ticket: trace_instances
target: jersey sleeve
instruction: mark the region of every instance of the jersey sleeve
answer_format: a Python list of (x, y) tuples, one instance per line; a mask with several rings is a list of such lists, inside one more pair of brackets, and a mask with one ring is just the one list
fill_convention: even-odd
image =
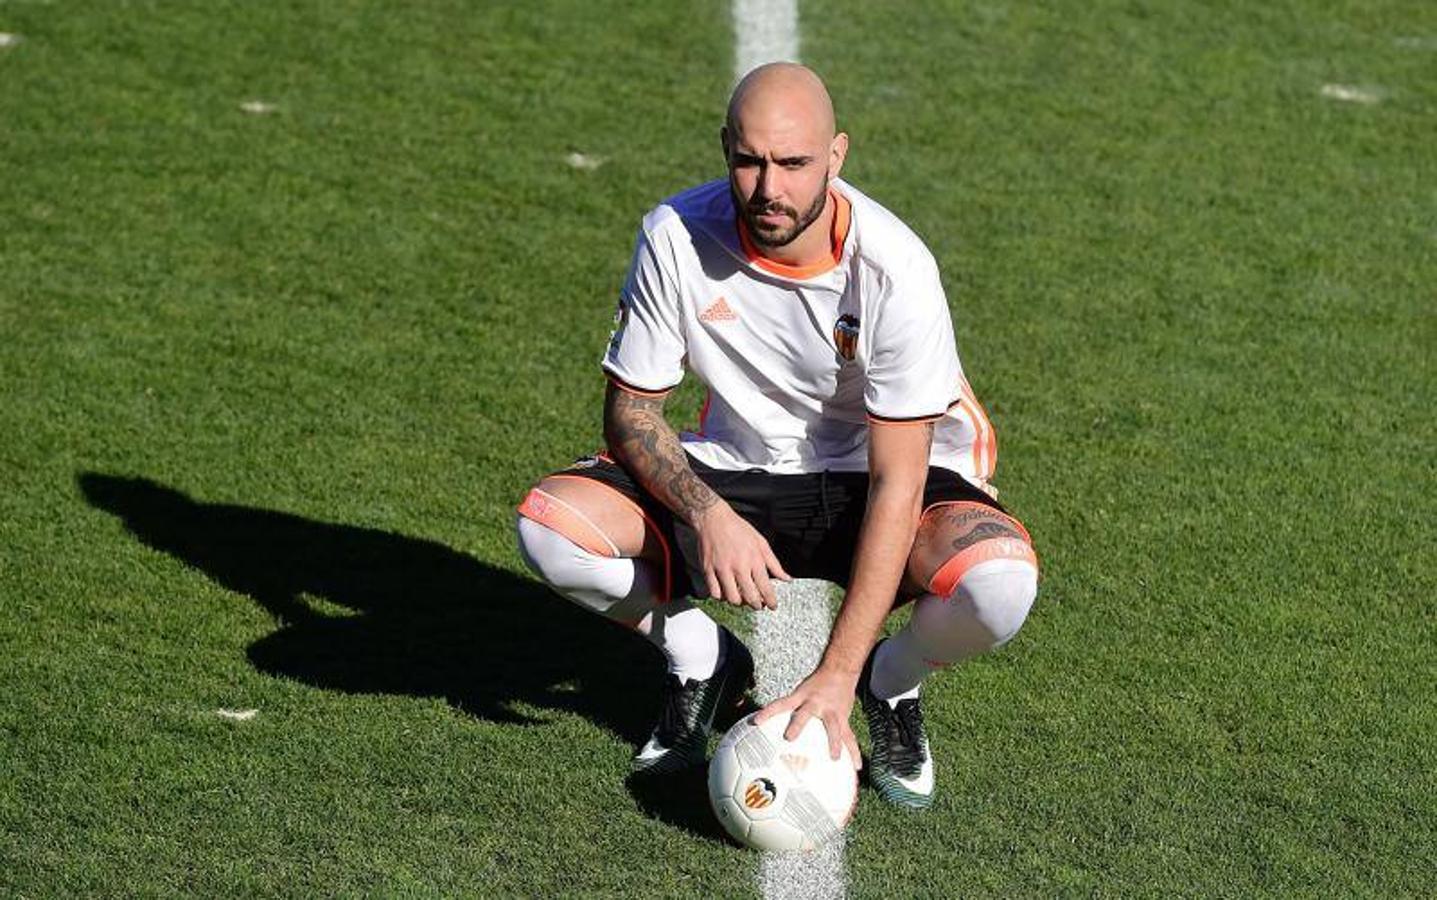
[(926, 253), (892, 278), (875, 312), (866, 376), (865, 403), (869, 421), (881, 423), (924, 422), (939, 419), (959, 396), (961, 373), (949, 310), (935, 261)]
[(635, 393), (665, 394), (682, 380), (686, 348), (681, 325), (680, 297), (673, 278), (664, 270), (650, 234), (641, 228), (631, 264), (620, 295), (616, 326), (601, 364), (607, 375), (621, 387)]

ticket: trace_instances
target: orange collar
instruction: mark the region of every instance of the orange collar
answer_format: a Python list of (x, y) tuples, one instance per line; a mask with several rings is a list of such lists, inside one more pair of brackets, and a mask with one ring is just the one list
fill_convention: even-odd
[(792, 279), (809, 279), (825, 273), (835, 268), (841, 260), (851, 223), (851, 202), (839, 192), (830, 187), (828, 191), (830, 199), (836, 205), (831, 234), (831, 253), (810, 264), (804, 265), (792, 265), (773, 260), (763, 256), (749, 234), (748, 228), (741, 216), (736, 215), (740, 243), (748, 261), (770, 273)]

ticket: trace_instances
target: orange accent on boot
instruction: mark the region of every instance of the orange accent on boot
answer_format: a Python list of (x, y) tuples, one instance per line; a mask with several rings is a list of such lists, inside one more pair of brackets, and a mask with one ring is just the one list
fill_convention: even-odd
[(519, 514), (551, 529), (585, 550), (597, 556), (615, 558), (620, 555), (617, 548), (602, 531), (577, 509), (561, 499), (538, 488), (533, 488), (517, 508)]
[(929, 585), (930, 592), (942, 598), (951, 598), (961, 579), (973, 566), (995, 559), (1008, 559), (1025, 561), (1037, 567), (1036, 554), (1028, 543), (1015, 538), (991, 538), (976, 543), (964, 549), (944, 563), (934, 575)]

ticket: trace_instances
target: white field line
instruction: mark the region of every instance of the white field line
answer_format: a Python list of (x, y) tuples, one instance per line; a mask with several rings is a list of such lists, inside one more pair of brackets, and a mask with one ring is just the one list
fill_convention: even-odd
[(732, 9), (736, 41), (735, 64), (735, 82), (756, 66), (775, 61), (799, 61), (799, 41), (797, 1), (793, 0), (733, 0)]
[[(756, 613), (753, 647), (758, 701), (765, 704), (787, 694), (817, 665), (830, 633), (830, 583), (821, 580), (803, 579), (778, 584), (778, 610)], [(843, 865), (844, 839), (843, 834), (813, 853), (763, 853), (760, 864), (759, 885), (762, 896), (768, 900), (817, 900), (821, 898), (843, 898), (847, 892)]]
[[(817, 664), (828, 639), (830, 626), (829, 583), (818, 580), (800, 580), (778, 586), (778, 611), (756, 613), (753, 647), (758, 699), (765, 704), (790, 692)], [(733, 0), (732, 10), (735, 39), (734, 82), (756, 67), (772, 61), (799, 61), (798, 9), (796, 0)], [(763, 853), (758, 877), (760, 893), (769, 900), (810, 900), (846, 897), (846, 881), (843, 865), (844, 838), (840, 837), (812, 854)]]

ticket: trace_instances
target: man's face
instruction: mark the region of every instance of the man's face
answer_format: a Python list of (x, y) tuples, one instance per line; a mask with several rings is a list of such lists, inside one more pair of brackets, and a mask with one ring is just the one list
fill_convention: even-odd
[(812, 131), (781, 120), (764, 122), (742, 122), (724, 131), (724, 142), (735, 205), (756, 245), (769, 247), (785, 246), (802, 234), (824, 211), (830, 174), (831, 147)]

